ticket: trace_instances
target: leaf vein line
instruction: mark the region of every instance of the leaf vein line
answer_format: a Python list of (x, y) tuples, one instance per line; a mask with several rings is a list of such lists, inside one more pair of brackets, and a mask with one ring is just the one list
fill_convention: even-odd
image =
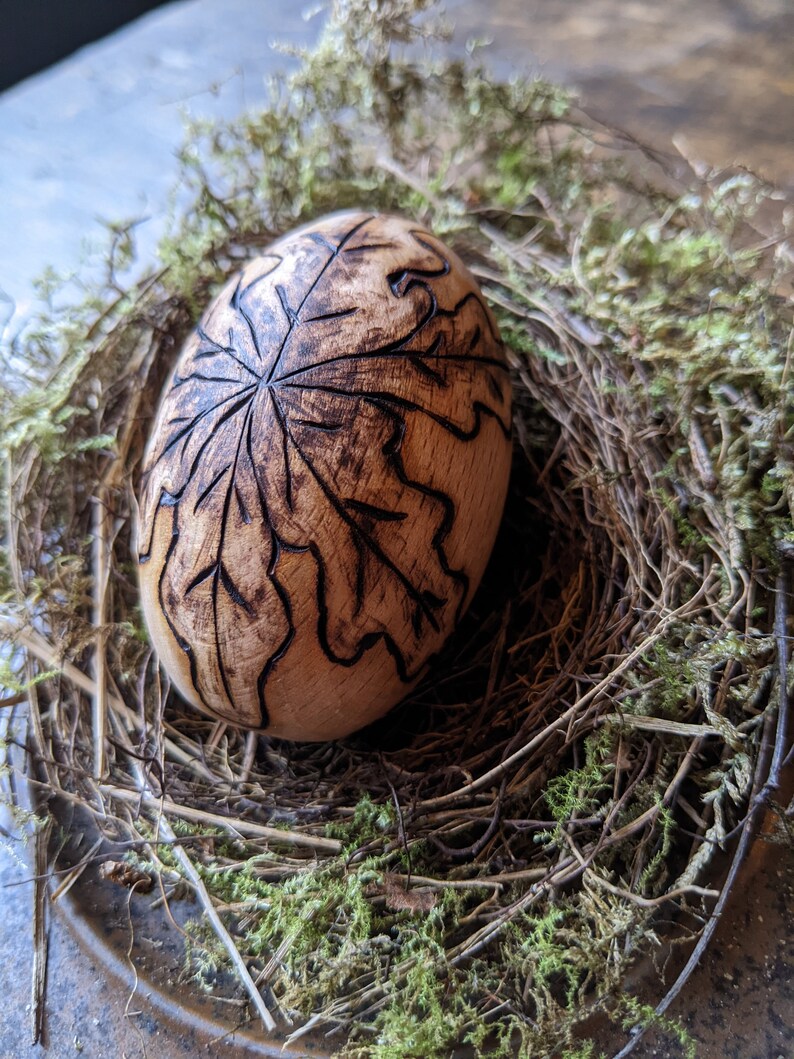
[(295, 321), (300, 322), (299, 318), (302, 310), (307, 301), (332, 263), (336, 260), (346, 244), (354, 235), (374, 218), (370, 215), (352, 227), (343, 237), (331, 253), (306, 291), (297, 309), (292, 313), (288, 315), (289, 324), (278, 352), (272, 365), (266, 381), (270, 383), (278, 367), (294, 329)]
[(297, 453), (342, 521), (361, 539), (380, 562), (393, 573), (409, 595), (425, 613), (428, 620), (436, 632), (439, 628), (438, 622), (422, 593), (414, 586), (410, 580), (380, 547), (377, 543), (349, 514), (340, 502), (306, 453), (302, 450), (289, 428), (289, 423), (284, 416), (284, 426)]

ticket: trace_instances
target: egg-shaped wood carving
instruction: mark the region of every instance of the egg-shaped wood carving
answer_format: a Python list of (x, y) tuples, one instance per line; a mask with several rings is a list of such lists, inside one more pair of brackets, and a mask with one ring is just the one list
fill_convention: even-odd
[(236, 725), (299, 741), (343, 737), (381, 716), (416, 684), (463, 614), (487, 564), (504, 506), (510, 463), (510, 386), (497, 326), (472, 276), (459, 259), (428, 231), (400, 217), (351, 212), (331, 215), (281, 238), (230, 282), (212, 302), (184, 348), (162, 399), (144, 462), (138, 536), (142, 604), (153, 644), (176, 687), (196, 707)]

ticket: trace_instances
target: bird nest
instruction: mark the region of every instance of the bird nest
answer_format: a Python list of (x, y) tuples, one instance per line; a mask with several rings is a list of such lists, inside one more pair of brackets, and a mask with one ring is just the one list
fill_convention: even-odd
[[(647, 154), (624, 164), (613, 135), (583, 118), (563, 93), (540, 82), (503, 82), (429, 44), (423, 2), (391, 0), (373, 14), (365, 0), (338, 3), (316, 48), (274, 87), (271, 107), (225, 125), (191, 129), (175, 215), (155, 272), (132, 274), (134, 225), (114, 227), (103, 279), (92, 278), (81, 305), (50, 305), (11, 345), (4, 410), (7, 506), (2, 717), (9, 768), (15, 743), (27, 748), (26, 775), (37, 792), (36, 829), (56, 805), (81, 805), (102, 835), (126, 846), (130, 882), (158, 877), (165, 897), (185, 880), (200, 900), (187, 934), (186, 974), (210, 989), (230, 967), (265, 1029), (294, 1039), (311, 1029), (344, 1055), (442, 1057), (462, 1043), (482, 1055), (590, 1056), (595, 1046), (580, 1027), (596, 1012), (635, 1032), (620, 1054), (626, 1056), (649, 1026), (686, 1037), (665, 1015), (694, 960), (646, 1003), (625, 987), (628, 969), (672, 937), (690, 939), (697, 957), (709, 939), (764, 805), (773, 803), (785, 754), (787, 695), (786, 565), (793, 542), (791, 329), (774, 241), (758, 237), (751, 219), (768, 194), (749, 174), (710, 174), (679, 193), (659, 169), (646, 187)], [(217, 287), (279, 233), (322, 213), (350, 205), (403, 212), (425, 223), (466, 259), (498, 316), (514, 384), (514, 467), (504, 523), (488, 572), (466, 618), (422, 685), (381, 723), (334, 744), (293, 745), (211, 723), (184, 703), (160, 673), (141, 622), (132, 556), (135, 498), (148, 425), (182, 341)]]

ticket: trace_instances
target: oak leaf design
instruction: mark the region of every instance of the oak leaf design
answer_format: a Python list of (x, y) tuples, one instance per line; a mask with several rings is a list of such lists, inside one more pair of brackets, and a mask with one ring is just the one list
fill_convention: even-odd
[(423, 421), (464, 443), (478, 437), (485, 419), (494, 420), (509, 439), (510, 388), (495, 324), (475, 285), (461, 293), (460, 274), (451, 274), (448, 252), (428, 233), (397, 218), (345, 214), (293, 234), (252, 263), (219, 293), (185, 347), (162, 401), (145, 461), (140, 502), (139, 561), (149, 563), (158, 538), (167, 539), (156, 568), (158, 603), (171, 634), (188, 661), (195, 697), (211, 712), (246, 727), (268, 727), (268, 684), (297, 635), (296, 602), (288, 581), (289, 556), (310, 556), (315, 568), (315, 634), (327, 659), (351, 668), (379, 641), (387, 648), (401, 682), (411, 685), (426, 664), (429, 650), (469, 600), (467, 572), (450, 566), (444, 546), (455, 516), (455, 503), (443, 488), (444, 468), (415, 481), (404, 461), (405, 444)]

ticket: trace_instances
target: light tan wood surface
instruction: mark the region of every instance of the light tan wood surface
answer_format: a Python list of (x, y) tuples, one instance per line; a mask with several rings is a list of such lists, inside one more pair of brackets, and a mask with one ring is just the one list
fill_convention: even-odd
[(331, 215), (286, 236), (231, 280), (209, 307), (182, 352), (163, 397), (148, 448), (141, 488), (139, 539), (140, 585), (147, 626), (161, 661), (184, 697), (196, 707), (236, 725), (302, 741), (342, 737), (383, 715), (416, 684), (459, 620), (483, 574), (502, 515), (510, 464), (510, 386), (496, 324), (475, 282), (460, 260), (430, 233), (403, 218), (355, 212)]

